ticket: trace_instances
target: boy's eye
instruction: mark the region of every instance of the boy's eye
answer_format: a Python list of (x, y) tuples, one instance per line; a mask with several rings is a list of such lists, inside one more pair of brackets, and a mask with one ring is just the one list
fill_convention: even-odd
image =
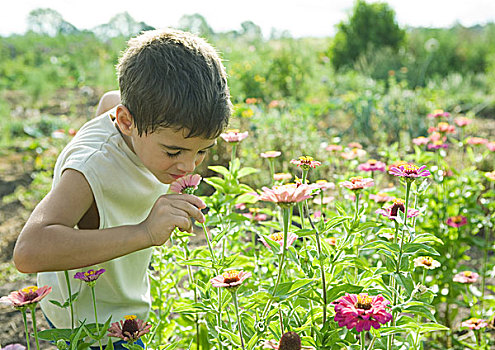
[(172, 153), (166, 152), (167, 156), (171, 158), (174, 158), (179, 156), (181, 152), (179, 151), (180, 152)]

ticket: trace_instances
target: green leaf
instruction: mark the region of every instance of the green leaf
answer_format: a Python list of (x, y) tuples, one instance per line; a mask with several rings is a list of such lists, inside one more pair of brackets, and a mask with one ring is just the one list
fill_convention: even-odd
[(445, 244), (444, 243), (441, 239), (434, 235), (429, 233), (424, 233), (415, 237), (411, 243), (437, 243), (441, 245)]
[(222, 166), (208, 166), (208, 170), (209, 169), (215, 172), (219, 173), (225, 177), (231, 176), (230, 175), (230, 171), (226, 168)]
[(114, 350), (114, 348), (113, 343), (111, 338), (109, 338), (107, 344), (105, 348), (105, 350)]
[(350, 284), (341, 284), (334, 286), (330, 286), (330, 287), (327, 291), (327, 302), (331, 302), (337, 299), (346, 293), (353, 294), (357, 294), (361, 292), (364, 288), (363, 286), (354, 285)]
[(190, 266), (209, 267), (212, 265), (210, 260), (205, 258), (197, 258), (193, 259), (185, 260), (179, 257), (177, 259), (177, 263), (181, 265)]
[(241, 178), (247, 176), (251, 174), (257, 173), (261, 170), (255, 168), (249, 167), (242, 167), (244, 168), (240, 169), (237, 175), (237, 178)]
[(425, 244), (421, 243), (406, 243), (403, 250), (405, 254), (415, 254), (419, 252), (425, 252), (429, 253), (433, 255), (440, 255), (435, 249)]
[(409, 302), (403, 309), (403, 311), (408, 313), (412, 313), (416, 315), (421, 315), (434, 322), (436, 322), (436, 320), (434, 316), (429, 309), (430, 305), (417, 301), (412, 301), (414, 302)]
[[(298, 279), (295, 281), (280, 283), (278, 287), (274, 296), (277, 298), (283, 299), (287, 299), (288, 297), (292, 296), (298, 292), (298, 291), (304, 287), (307, 287), (315, 281), (312, 279)], [(273, 289), (271, 289), (269, 294), (273, 294)]]
[(436, 323), (425, 323), (427, 324), (422, 324), (420, 327), (420, 333), (425, 333), (437, 331), (448, 331), (449, 329), (449, 328), (443, 325)]
[(389, 241), (381, 240), (377, 240), (368, 243), (364, 245), (359, 250), (372, 249), (385, 250), (391, 252), (395, 254), (398, 254), (400, 250), (400, 246), (396, 243), (391, 242)]
[(223, 193), (227, 192), (227, 188), (225, 180), (222, 179), (217, 177), (212, 177), (204, 179), (204, 183), (205, 182), (213, 187), (218, 191), (221, 193)]

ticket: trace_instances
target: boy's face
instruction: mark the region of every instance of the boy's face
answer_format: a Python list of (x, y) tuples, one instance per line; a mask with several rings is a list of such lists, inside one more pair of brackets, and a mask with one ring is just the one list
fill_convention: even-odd
[(187, 130), (181, 130), (177, 131), (171, 128), (159, 128), (155, 132), (145, 135), (138, 136), (136, 128), (130, 137), (131, 141), (132, 149), (142, 162), (155, 176), (162, 183), (169, 184), (181, 177), (192, 172), (204, 160), (207, 150), (216, 144), (215, 139), (206, 139), (199, 137), (194, 137), (186, 138)]

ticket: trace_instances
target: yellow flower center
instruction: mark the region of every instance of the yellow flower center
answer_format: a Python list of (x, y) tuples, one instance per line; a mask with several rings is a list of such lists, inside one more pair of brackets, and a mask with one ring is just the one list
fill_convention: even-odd
[(222, 275), (224, 278), (224, 283), (229, 283), (236, 282), (240, 280), (239, 275), (239, 271), (237, 270), (231, 270), (223, 273)]
[(133, 320), (137, 318), (137, 316), (135, 315), (125, 315), (124, 318), (126, 320)]
[(299, 156), (299, 161), (303, 164), (311, 164), (311, 163), (314, 159), (310, 156), (301, 156), (300, 158)]
[(470, 271), (464, 271), (464, 276), (467, 277), (471, 277), (473, 273)]
[(363, 177), (361, 176), (357, 176), (355, 177), (351, 177), (349, 180), (350, 182), (354, 184), (363, 180)]
[(415, 165), (411, 164), (405, 164), (404, 167), (404, 171), (408, 174), (414, 173), (418, 171), (416, 170), (420, 168), (419, 167)]
[(283, 240), (283, 233), (281, 232), (275, 232), (277, 233), (273, 233), (269, 235), (269, 238), (274, 241), (279, 241)]
[(377, 162), (378, 161), (374, 159), (370, 159), (369, 161), (368, 159), (368, 164), (373, 165), (375, 165)]
[(22, 292), (27, 294), (31, 293), (35, 293), (38, 289), (38, 287), (34, 286), (28, 286), (30, 287), (26, 287), (21, 290)]
[(367, 310), (371, 309), (372, 305), (372, 298), (365, 294), (361, 294), (356, 298), (358, 299), (357, 302), (356, 307), (362, 309)]
[(458, 223), (462, 222), (462, 218), (463, 220), (462, 216), (456, 216), (452, 218), (452, 220), (454, 223)]
[(227, 132), (225, 133), (238, 133), (241, 131), (238, 129), (230, 129), (225, 131)]
[(423, 265), (428, 266), (432, 266), (433, 260), (431, 257), (424, 257), (421, 262)]

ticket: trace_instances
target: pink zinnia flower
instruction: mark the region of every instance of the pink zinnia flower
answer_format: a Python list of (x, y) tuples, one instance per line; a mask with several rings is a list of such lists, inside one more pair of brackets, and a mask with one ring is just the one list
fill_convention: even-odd
[(441, 266), (440, 262), (439, 262), (432, 258), (428, 256), (421, 256), (419, 257), (418, 257), (413, 260), (415, 268), (416, 267), (422, 267), (426, 269), (434, 269)]
[(173, 182), (170, 186), (170, 190), (173, 192), (178, 193), (182, 193), (193, 194), (194, 192), (197, 188), (202, 179), (202, 178), (199, 174), (195, 174), (193, 175), (189, 174), (180, 178)]
[(482, 328), (484, 328), (488, 326), (488, 322), (486, 320), (482, 319), (475, 318), (471, 318), (461, 323), (461, 327), (466, 327), (472, 330), (478, 330)]
[(248, 213), (243, 213), (242, 215), (247, 218), (254, 221), (263, 221), (267, 220), (268, 216), (267, 215), (263, 213), (259, 213), (255, 211), (251, 211)]
[(426, 177), (432, 174), (427, 170), (425, 165), (419, 167), (415, 165), (411, 164), (405, 164), (398, 167), (393, 167), (389, 170), (389, 174), (400, 177), (404, 177), (407, 180), (412, 181), (416, 178), (421, 177)]
[(372, 178), (364, 178), (360, 176), (356, 176), (358, 177), (352, 177), (347, 181), (341, 182), (340, 185), (341, 187), (345, 187), (349, 189), (354, 191), (363, 189), (367, 187), (370, 187), (374, 185), (374, 182)]
[(438, 131), (442, 133), (455, 133), (455, 126), (445, 122), (441, 122), (437, 124), (438, 130)]
[(457, 216), (449, 217), (446, 222), (446, 224), (452, 227), (456, 227), (455, 228), (463, 226), (467, 224), (467, 219), (465, 216), (459, 215)]
[(446, 149), (450, 146), (449, 145), (440, 140), (436, 140), (438, 141), (433, 141), (432, 143), (428, 144), (427, 148), (430, 149)]
[(317, 161), (315, 161), (312, 157), (308, 156), (302, 156), (297, 159), (291, 159), (290, 163), (298, 166), (304, 169), (315, 168), (321, 165), (321, 162)]
[(455, 124), (460, 127), (463, 127), (472, 123), (472, 119), (465, 117), (458, 117), (454, 119)]
[(77, 272), (74, 276), (75, 279), (79, 279), (83, 281), (89, 285), (90, 286), (94, 286), (96, 282), (96, 280), (107, 270), (103, 269), (95, 270), (91, 269), (85, 272)]
[(329, 145), (324, 149), (331, 152), (342, 151), (343, 147), (341, 145), (332, 144), (330, 145)]
[(348, 152), (345, 152), (341, 153), (341, 157), (347, 160), (355, 159), (356, 158), (360, 158), (364, 157), (367, 153), (365, 150), (357, 148), (354, 148)]
[(232, 130), (226, 130), (226, 132), (221, 134), (220, 137), (225, 141), (230, 143), (239, 142), (248, 137), (248, 133), (247, 131), (242, 133), (238, 131), (240, 130), (234, 129), (230, 129)]
[(491, 181), (495, 181), (495, 170), (491, 172), (486, 172), (485, 175), (485, 177)]
[(352, 142), (348, 144), (348, 147), (351, 148), (355, 148), (362, 149), (363, 147), (360, 143), (356, 142)]
[(259, 155), (263, 158), (273, 158), (277, 157), (281, 155), (281, 152), (279, 151), (268, 151), (263, 153), (262, 153)]
[(471, 145), (479, 145), (488, 143), (488, 140), (484, 138), (478, 137), (470, 137), (466, 139), (466, 142)]
[(373, 200), (377, 203), (381, 203), (391, 201), (395, 199), (395, 197), (394, 196), (390, 196), (386, 193), (382, 192), (380, 192), (376, 194), (371, 194), (370, 193), (369, 198)]
[(107, 335), (110, 337), (116, 337), (128, 342), (132, 344), (142, 336), (150, 332), (152, 325), (138, 318), (134, 315), (129, 315), (124, 317), (125, 321), (120, 320), (119, 322), (112, 323)]
[(39, 288), (35, 286), (30, 286), (17, 291), (13, 291), (7, 296), (0, 298), (0, 302), (12, 305), (15, 309), (21, 309), (36, 304), (49, 294), (53, 288), (48, 286), (44, 286)]
[(317, 188), (323, 191), (336, 188), (335, 187), (335, 184), (331, 182), (329, 182), (325, 180), (317, 180), (314, 184)]
[[(401, 199), (395, 199), (393, 205), (392, 205), (388, 207), (382, 208), (375, 211), (376, 214), (380, 214), (390, 219), (390, 220), (394, 220), (397, 216), (399, 210), (403, 212), (404, 213), (405, 212), (405, 208), (404, 201)], [(420, 213), (417, 209), (408, 208), (407, 218), (408, 217), (409, 218), (413, 217), (417, 217)]]
[(379, 171), (384, 172), (386, 169), (386, 164), (382, 162), (378, 161), (374, 159), (370, 159), (365, 163), (358, 165), (358, 170), (363, 171)]
[(247, 278), (251, 277), (252, 274), (249, 272), (234, 270), (229, 270), (211, 279), (210, 281), (213, 287), (220, 288), (226, 288), (230, 291), (235, 291)]
[[(282, 247), (284, 246), (284, 242), (283, 239), (284, 237), (282, 232), (276, 232), (269, 235), (268, 238), (273, 241), (277, 243)], [(287, 247), (291, 246), (298, 238), (298, 237), (295, 233), (289, 232), (287, 238)], [(268, 248), (270, 248), (270, 246), (262, 236), (259, 240)]]
[(330, 237), (326, 239), (325, 238), (325, 242), (331, 246), (336, 246), (337, 242), (337, 238), (335, 237)]
[(479, 277), (479, 274), (476, 273), (471, 271), (465, 271), (458, 273), (453, 277), (453, 281), (468, 284), (475, 283)]
[(419, 146), (420, 145), (426, 145), (429, 141), (429, 139), (423, 136), (422, 136), (415, 138), (411, 141), (415, 144)]
[(495, 141), (491, 141), (491, 142), (486, 143), (487, 148), (492, 152), (494, 152), (495, 150)]
[(431, 142), (446, 141), (446, 137), (441, 134), (438, 132), (434, 132), (429, 135), (429, 138)]
[(263, 187), (263, 191), (258, 197), (259, 200), (273, 202), (278, 204), (282, 206), (293, 205), (306, 199), (311, 198), (313, 190), (313, 186), (304, 184), (286, 184), (284, 185), (274, 186), (270, 189), (266, 187)]
[(340, 327), (347, 327), (348, 330), (355, 328), (357, 332), (368, 331), (372, 328), (378, 329), (392, 319), (392, 315), (386, 311), (389, 301), (384, 299), (382, 295), (374, 296), (370, 296), (366, 293), (356, 294), (347, 294), (332, 303), (335, 304), (335, 316), (334, 321), (338, 323)]
[(431, 113), (427, 114), (428, 118), (436, 118), (449, 117), (451, 113), (445, 112), (441, 109), (436, 109), (438, 110), (435, 110)]
[(292, 174), (288, 173), (275, 173), (273, 176), (274, 180), (277, 181), (291, 180), (292, 178)]

